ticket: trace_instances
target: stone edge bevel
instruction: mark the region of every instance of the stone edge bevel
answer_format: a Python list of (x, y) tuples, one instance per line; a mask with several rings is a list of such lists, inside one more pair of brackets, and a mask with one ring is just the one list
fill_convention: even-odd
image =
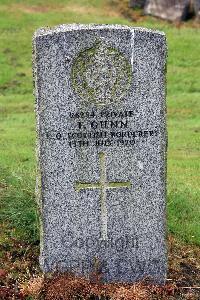
[(61, 33), (73, 31), (78, 30), (94, 30), (107, 29), (114, 30), (112, 29), (129, 30), (137, 30), (147, 32), (154, 34), (157, 34), (165, 36), (165, 33), (161, 31), (139, 27), (133, 27), (125, 25), (113, 24), (114, 25), (102, 24), (78, 24), (75, 23), (71, 24), (63, 24), (53, 27), (42, 27), (36, 30), (34, 34), (34, 38), (41, 36), (52, 35), (57, 33)]

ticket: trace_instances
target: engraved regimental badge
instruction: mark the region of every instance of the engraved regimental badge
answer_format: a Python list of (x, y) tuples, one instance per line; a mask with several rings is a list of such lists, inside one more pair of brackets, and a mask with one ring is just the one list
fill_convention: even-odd
[(112, 48), (101, 42), (97, 42), (92, 48), (86, 49), (80, 53), (75, 59), (72, 68), (72, 85), (75, 93), (79, 95), (82, 100), (99, 105), (105, 105), (114, 102), (118, 101), (124, 97), (127, 93), (130, 87), (132, 74), (131, 70), (131, 66), (129, 62), (123, 54), (116, 49)]

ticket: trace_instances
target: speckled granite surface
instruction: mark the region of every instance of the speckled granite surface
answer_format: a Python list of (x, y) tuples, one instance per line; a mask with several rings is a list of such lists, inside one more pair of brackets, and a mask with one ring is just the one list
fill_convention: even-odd
[(37, 197), (40, 203), (42, 224), (41, 233), (41, 250), (40, 263), (44, 272), (57, 270), (68, 271), (88, 276), (95, 270), (102, 273), (104, 281), (120, 281), (131, 282), (150, 277), (156, 282), (164, 283), (166, 274), (165, 211), (166, 183), (166, 152), (167, 142), (165, 112), (165, 89), (166, 40), (164, 34), (156, 31), (117, 25), (72, 25), (60, 25), (53, 29), (40, 29), (35, 33), (33, 41), (34, 72), (38, 141), (37, 152), (38, 160)]

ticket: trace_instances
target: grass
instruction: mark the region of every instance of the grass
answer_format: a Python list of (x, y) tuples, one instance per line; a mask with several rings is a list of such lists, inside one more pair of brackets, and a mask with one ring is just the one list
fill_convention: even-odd
[(33, 33), (38, 27), (51, 26), (63, 23), (110, 23), (127, 24), (133, 26), (141, 26), (163, 30), (167, 35), (169, 47), (168, 70), (168, 122), (169, 140), (168, 163), (168, 230), (178, 238), (188, 243), (200, 245), (200, 207), (199, 203), (200, 193), (198, 186), (199, 180), (199, 139), (200, 125), (199, 114), (200, 82), (199, 78), (200, 62), (199, 54), (200, 50), (200, 41), (199, 28), (191, 27), (190, 25), (177, 27), (165, 22), (148, 17), (141, 19), (137, 24), (127, 20), (113, 7), (109, 9), (109, 0), (75, 0), (56, 1), (38, 0), (14, 1), (1, 0), (0, 11), (0, 108), (0, 216), (2, 232), (0, 239), (3, 243), (8, 238), (13, 237), (30, 242), (34, 242), (38, 240), (37, 206), (34, 200), (35, 172), (35, 132), (34, 99), (32, 93), (31, 48), (31, 41)]

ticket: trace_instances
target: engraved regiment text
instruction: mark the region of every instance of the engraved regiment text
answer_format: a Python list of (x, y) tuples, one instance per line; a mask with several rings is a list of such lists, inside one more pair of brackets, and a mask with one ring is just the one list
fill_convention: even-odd
[(133, 119), (135, 116), (134, 111), (130, 110), (124, 111), (110, 110), (112, 111), (104, 110), (100, 110), (98, 111), (93, 110), (89, 111), (83, 111), (75, 113), (68, 113), (65, 121), (71, 124), (70, 129), (64, 126), (59, 130), (45, 132), (48, 139), (68, 141), (67, 142), (70, 148), (89, 147), (99, 147), (101, 146), (110, 147), (114, 146), (119, 147), (132, 147), (138, 143), (145, 142), (150, 139), (155, 139), (159, 134), (159, 130), (157, 127), (153, 128), (134, 128), (133, 123)]

